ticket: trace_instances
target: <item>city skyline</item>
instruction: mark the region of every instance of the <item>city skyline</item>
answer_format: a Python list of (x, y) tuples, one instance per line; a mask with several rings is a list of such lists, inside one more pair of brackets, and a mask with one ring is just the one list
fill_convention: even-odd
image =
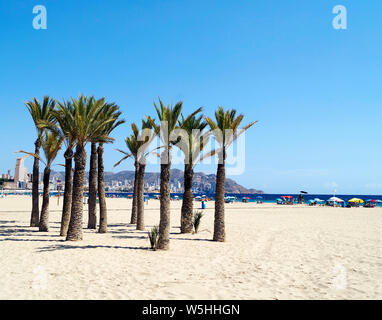
[[(17, 158), (14, 177), (11, 173), (9, 169), (7, 174), (0, 174), (0, 177), (5, 180), (6, 183), (4, 187), (5, 190), (32, 190), (32, 174), (28, 173), (27, 168), (23, 168), (23, 158)], [(105, 191), (110, 192), (116, 191), (129, 192), (133, 193), (134, 177), (134, 171), (121, 171), (116, 174), (129, 173), (131, 177), (129, 179), (121, 178), (108, 179), (105, 183)], [(200, 175), (205, 173), (197, 172), (195, 174), (192, 192), (195, 193), (208, 193), (210, 194), (215, 192), (215, 183), (206, 181), (202, 181)], [(152, 172), (147, 172), (145, 177), (144, 188), (145, 192), (158, 193), (160, 188), (160, 178), (158, 173)], [(50, 191), (64, 191), (64, 171), (58, 172), (52, 170), (50, 177)], [(174, 168), (172, 171), (178, 171), (182, 174), (176, 178), (172, 177), (170, 184), (170, 191), (173, 193), (184, 193), (183, 175), (183, 171)], [(84, 182), (84, 189), (88, 192), (89, 181), (88, 176), (89, 172), (86, 172), (86, 176)], [(42, 192), (43, 184), (42, 179), (43, 173), (40, 171), (39, 182), (39, 188)], [(232, 184), (231, 179), (227, 179), (228, 186), (228, 193), (233, 192), (229, 188)], [(24, 176), (20, 179), (20, 172), (24, 172)], [(150, 176), (155, 175), (155, 182)], [(212, 173), (208, 177), (214, 176)], [(238, 185), (238, 187), (242, 189), (242, 186)], [(105, 173), (109, 175), (110, 171)], [(237, 183), (233, 181), (235, 185)], [(147, 182), (148, 180), (152, 182)]]

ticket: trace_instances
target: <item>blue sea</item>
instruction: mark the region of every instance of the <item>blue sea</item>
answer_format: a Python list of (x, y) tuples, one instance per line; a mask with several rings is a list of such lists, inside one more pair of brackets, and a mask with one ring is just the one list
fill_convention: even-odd
[[(244, 196), (249, 198), (248, 202), (257, 202), (257, 200), (267, 203), (275, 203), (277, 199), (283, 196), (293, 196), (297, 201), (299, 197), (299, 194), (236, 194), (226, 193), (225, 196), (230, 196), (237, 197), (239, 202)], [(336, 194), (335, 196), (342, 199), (347, 202), (349, 200), (353, 198), (359, 198), (367, 201), (371, 199), (380, 200), (382, 201), (382, 195), (346, 195)], [(303, 195), (305, 202), (318, 198), (322, 200), (327, 200), (333, 196), (333, 194), (305, 194)], [(132, 197), (132, 192), (106, 192), (106, 197), (111, 198), (125, 198)], [(214, 198), (215, 194), (201, 193), (194, 193), (194, 197), (199, 196), (205, 195), (210, 198)], [(182, 200), (182, 193), (171, 193), (171, 197), (177, 196)], [(149, 193), (149, 199), (153, 199), (160, 193)], [(50, 195), (53, 196), (57, 196), (57, 192), (51, 192)], [(23, 193), (31, 195), (31, 192), (27, 192)], [(380, 202), (377, 206), (382, 207)], [(145, 193), (145, 198), (147, 195)], [(63, 194), (61, 191), (61, 195)]]
[[(247, 197), (249, 198), (248, 202), (256, 202), (259, 200), (266, 203), (275, 203), (276, 199), (280, 198), (285, 195), (292, 196), (297, 200), (299, 198), (299, 194), (236, 194), (226, 193), (225, 196), (231, 196), (236, 197), (240, 202), (243, 197)], [(372, 199), (377, 200), (382, 200), (382, 195), (346, 195), (336, 194), (335, 196), (342, 199), (347, 202), (349, 200), (353, 198), (359, 198), (364, 200), (365, 202)], [(305, 202), (318, 198), (325, 201), (334, 196), (331, 194), (305, 194), (303, 195)], [(108, 192), (107, 195), (109, 197), (119, 197), (126, 198), (133, 193), (115, 192)], [(194, 197), (199, 196), (205, 195), (210, 198), (214, 198), (215, 194), (194, 193)], [(177, 196), (182, 200), (182, 193), (171, 193), (171, 197)], [(160, 194), (158, 193), (149, 193), (149, 199), (154, 199), (155, 196)], [(382, 207), (381, 202), (376, 206)], [(147, 196), (147, 194), (144, 195)]]
[[(225, 196), (231, 196), (236, 197), (240, 202), (243, 197), (247, 197), (249, 198), (248, 202), (256, 202), (259, 200), (266, 203), (275, 203), (276, 199), (280, 198), (285, 195), (293, 196), (297, 201), (299, 194), (242, 194), (236, 194), (226, 193)], [(349, 200), (353, 198), (359, 198), (365, 201), (373, 199), (382, 201), (382, 195), (344, 195), (336, 194), (335, 196), (342, 199), (347, 202)], [(334, 196), (331, 194), (305, 194), (303, 195), (305, 202), (318, 198), (325, 201)], [(107, 192), (105, 196), (110, 197), (127, 198), (129, 195), (132, 196), (132, 193), (122, 192)], [(214, 198), (215, 194), (201, 193), (194, 193), (194, 197), (199, 196), (205, 195), (210, 198)], [(182, 200), (183, 193), (171, 193), (171, 197), (177, 196)], [(149, 193), (149, 199), (154, 199), (155, 196), (159, 195), (159, 193)], [(381, 207), (382, 207), (382, 204), (376, 204)], [(147, 194), (144, 195), (147, 196)]]

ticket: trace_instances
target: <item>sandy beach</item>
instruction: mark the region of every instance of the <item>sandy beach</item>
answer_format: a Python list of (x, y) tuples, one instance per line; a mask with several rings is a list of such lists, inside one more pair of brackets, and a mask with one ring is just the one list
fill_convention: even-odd
[[(98, 234), (93, 230), (84, 230), (84, 240), (79, 242), (66, 242), (62, 237), (58, 236), (61, 214), (56, 198), (51, 198), (50, 213), (50, 233), (41, 233), (29, 226), (31, 198), (26, 196), (11, 196), (0, 200), (0, 299), (382, 299), (382, 208), (334, 208), (299, 206), (279, 206), (271, 204), (235, 203), (226, 205), (226, 223), (227, 241), (223, 243), (212, 242), (214, 203), (208, 201), (199, 234), (179, 235), (181, 201), (172, 201), (171, 206), (171, 242), (169, 251), (150, 251), (147, 232), (136, 231), (134, 225), (129, 225), (131, 200), (123, 199), (107, 199), (109, 232), (105, 234)], [(159, 222), (159, 201), (151, 199), (145, 207), (145, 222), (148, 229)], [(195, 202), (195, 208), (200, 208), (200, 202)], [(85, 209), (84, 222), (88, 219)]]

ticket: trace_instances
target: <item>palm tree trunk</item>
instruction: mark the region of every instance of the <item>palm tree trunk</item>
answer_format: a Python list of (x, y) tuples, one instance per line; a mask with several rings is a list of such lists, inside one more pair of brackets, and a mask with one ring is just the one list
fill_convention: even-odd
[(145, 229), (144, 224), (144, 181), (145, 169), (146, 165), (145, 164), (141, 164), (139, 165), (138, 178), (138, 184), (137, 211), (137, 225), (136, 229), (139, 230), (143, 230)]
[(134, 181), (133, 196), (132, 211), (131, 215), (131, 219), (130, 223), (132, 224), (136, 224), (137, 222), (137, 207), (138, 189), (138, 178), (139, 164), (138, 160), (135, 160), (135, 172)]
[(91, 143), (90, 167), (89, 172), (89, 187), (88, 210), (88, 229), (96, 229), (96, 210), (97, 188), (97, 143)]
[(224, 205), (225, 183), (225, 160), (219, 160), (218, 169), (217, 167), (216, 186), (215, 205), (214, 228), (214, 232), (213, 239), (214, 241), (223, 242), (225, 241), (225, 221), (224, 223), (225, 216)]
[[(39, 225), (39, 160), (35, 156), (34, 161), (33, 167), (32, 182), (32, 208), (30, 224), (31, 227), (38, 227)], [(41, 141), (39, 137), (35, 142), (35, 155), (39, 155), (40, 148), (41, 146)]]
[(107, 212), (105, 196), (104, 177), (103, 153), (104, 152), (103, 145), (99, 143), (98, 150), (98, 190), (99, 198), (100, 214), (99, 233), (107, 233)]
[(77, 145), (75, 155), (75, 168), (73, 180), (73, 189), (70, 221), (66, 239), (68, 241), (75, 241), (82, 240), (83, 208), (83, 195), (86, 161), (86, 152), (84, 147), (80, 145)]
[(160, 185), (160, 212), (159, 235), (158, 248), (164, 250), (169, 250), (169, 243), (170, 221), (170, 172), (171, 164), (168, 151), (164, 151), (162, 154), (161, 164)]
[(60, 236), (66, 236), (68, 230), (70, 218), (70, 212), (72, 200), (72, 187), (73, 189), (72, 180), (72, 162), (73, 152), (71, 148), (67, 148), (67, 149), (64, 155), (65, 159), (65, 187), (63, 205), (62, 216), (61, 223)]
[(181, 214), (181, 233), (191, 233), (193, 230), (193, 196), (192, 191), (193, 173), (194, 175), (193, 169), (191, 164), (185, 164), (184, 177), (184, 190), (182, 203)]
[(43, 196), (43, 200), (41, 212), (41, 215), (39, 223), (39, 231), (41, 231), (45, 232), (49, 231), (49, 187), (50, 171), (50, 167), (48, 164), (44, 170), (43, 185), (44, 183)]

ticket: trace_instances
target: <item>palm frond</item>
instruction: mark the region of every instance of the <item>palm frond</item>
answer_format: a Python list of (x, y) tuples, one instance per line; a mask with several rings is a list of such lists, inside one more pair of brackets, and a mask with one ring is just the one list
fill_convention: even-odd
[(45, 164), (46, 164), (44, 160), (42, 160), (42, 158), (38, 155), (34, 153), (25, 151), (23, 150), (17, 150), (19, 151), (15, 151), (15, 153), (23, 153), (38, 159), (40, 161), (44, 163)]

